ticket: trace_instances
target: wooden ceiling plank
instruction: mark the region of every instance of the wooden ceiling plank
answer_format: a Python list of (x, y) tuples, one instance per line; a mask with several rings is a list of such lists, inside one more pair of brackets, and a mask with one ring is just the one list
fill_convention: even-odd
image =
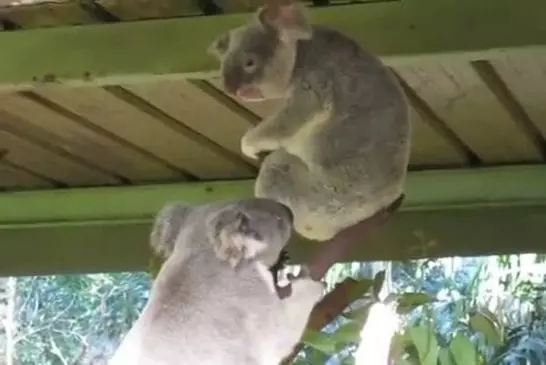
[(528, 161), (541, 161), (540, 152), (516, 124), (509, 114), (500, 104), (491, 91), (481, 80), (469, 64), (465, 62), (444, 62), (437, 64), (425, 64), (421, 66), (404, 66), (395, 68), (400, 76), (469, 147), (485, 163), (502, 163)]
[(508, 55), (505, 57), (493, 60), (491, 62), (503, 80), (534, 123), (539, 129), (543, 137), (546, 138), (546, 104), (545, 100), (546, 92), (546, 52), (535, 52), (524, 55)]
[[(0, 88), (28, 88), (40, 82), (61, 82), (67, 85), (114, 84), (135, 82), (161, 77), (198, 77), (208, 73), (217, 74), (218, 62), (205, 50), (220, 33), (249, 21), (251, 14), (228, 14), (220, 16), (207, 16), (94, 25), (31, 30), (23, 32), (0, 32), (0, 42), (3, 52), (10, 55), (0, 66)], [(470, 60), (498, 57), (509, 51), (522, 51), (546, 46), (546, 28), (543, 17), (546, 10), (546, 3), (542, 0), (497, 0), (493, 2), (485, 0), (406, 0), (366, 4), (357, 4), (328, 7), (315, 7), (309, 11), (313, 22), (334, 27), (352, 37), (392, 65), (419, 60), (451, 58)], [(46, 53), (49, 57), (35, 57)]]
[(432, 128), (423, 119), (415, 110), (414, 108), (410, 108), (410, 117), (412, 124), (412, 137), (410, 163), (410, 167), (415, 166), (464, 166), (467, 162), (465, 156), (457, 149), (445, 139), (443, 138)]
[(47, 95), (50, 100), (79, 115), (95, 125), (147, 150), (163, 160), (201, 179), (216, 179), (248, 177), (254, 175), (243, 161), (239, 164), (215, 152), (210, 149), (161, 123), (154, 117), (121, 100), (102, 88), (74, 88), (67, 92), (51, 91)]
[(111, 176), (78, 163), (64, 156), (58, 154), (36, 145), (26, 140), (5, 131), (0, 130), (0, 148), (7, 150), (7, 154), (4, 159), (9, 162), (23, 167), (38, 174), (69, 185), (79, 186), (108, 185), (118, 184), (119, 180)]
[[(3, 94), (0, 100), (0, 109), (10, 113), (4, 116), (3, 122), (26, 133), (55, 144), (67, 151), (94, 163), (104, 169), (135, 182), (147, 182), (165, 180), (175, 181), (183, 179), (182, 174), (136, 149), (119, 142), (109, 134), (85, 120), (69, 117), (68, 113), (61, 114), (42, 104), (25, 96), (14, 94)], [(55, 89), (62, 93), (71, 93), (70, 89), (62, 89), (58, 87), (40, 88), (34, 91), (39, 95), (47, 100), (48, 90)]]
[(0, 188), (4, 188), (8, 190), (17, 189), (17, 190), (28, 189), (33, 189), (50, 188), (54, 187), (54, 184), (47, 180), (39, 177), (28, 172), (5, 163), (0, 162)]
[(94, 0), (103, 8), (117, 17), (122, 20), (136, 20), (145, 19), (164, 18), (202, 14), (197, 1), (185, 0)]
[(243, 135), (252, 125), (249, 121), (234, 112), (192, 84), (182, 80), (155, 82), (143, 84), (127, 85), (127, 89), (154, 105), (185, 125), (190, 128), (251, 163), (257, 165), (256, 160), (247, 160), (241, 152), (240, 140)]
[(0, 8), (0, 17), (8, 20), (25, 29), (50, 27), (58, 25), (69, 25), (90, 24), (96, 22), (96, 18), (82, 7), (80, 1), (70, 0), (58, 0), (54, 1), (42, 1), (31, 4), (24, 4), (5, 7)]

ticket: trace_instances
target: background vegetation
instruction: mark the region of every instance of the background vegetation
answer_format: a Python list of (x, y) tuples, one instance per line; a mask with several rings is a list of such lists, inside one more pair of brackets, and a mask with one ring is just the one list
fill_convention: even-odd
[[(362, 324), (366, 323), (371, 305), (377, 303), (396, 320), (397, 331), (391, 350), (392, 363), (398, 365), (421, 364), (425, 365), (546, 364), (546, 321), (544, 296), (546, 267), (544, 256), (529, 254), (475, 258), (457, 258), (388, 263), (355, 263), (339, 264), (332, 268), (326, 278), (329, 289), (348, 276), (358, 279), (361, 285), (352, 305), (321, 332), (308, 332), (305, 337), (305, 347), (296, 360), (296, 364), (353, 364)], [(3, 330), (0, 337), (0, 364), (13, 365), (95, 365), (104, 364), (138, 315), (147, 299), (151, 278), (145, 273), (105, 273), (88, 275), (7, 278), (0, 282), (3, 292), (0, 313)], [(386, 318), (379, 318), (379, 323), (386, 323)]]

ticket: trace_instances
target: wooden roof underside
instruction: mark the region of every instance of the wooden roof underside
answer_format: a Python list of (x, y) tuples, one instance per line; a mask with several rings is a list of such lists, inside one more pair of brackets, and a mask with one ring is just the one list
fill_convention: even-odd
[[(0, 177), (0, 187), (7, 190), (136, 184), (193, 180), (213, 180), (252, 178), (258, 166), (241, 155), (238, 143), (243, 132), (274, 109), (277, 103), (240, 104), (223, 93), (213, 72), (216, 63), (203, 53), (213, 36), (248, 18), (242, 14), (96, 25), (100, 22), (116, 22), (153, 17), (162, 18), (204, 13), (193, 2), (175, 1), (100, 0), (83, 2), (73, 1), (8, 6), (0, 9), (5, 31), (0, 33), (0, 41), (5, 53), (0, 68)], [(461, 34), (462, 39), (445, 39), (442, 50), (442, 38), (457, 30), (457, 18), (449, 22), (445, 12), (435, 14), (437, 26), (444, 24), (447, 30), (437, 29), (437, 39), (424, 39), (430, 20), (425, 11), (430, 0), (405, 0), (401, 3), (384, 3), (342, 6), (313, 10), (312, 16), (320, 22), (338, 24), (383, 56), (400, 78), (412, 104), (414, 133), (411, 160), (411, 169), (541, 163), (545, 162), (546, 114), (546, 32), (543, 25), (528, 26), (521, 38), (493, 34), (497, 26), (493, 23), (483, 26), (488, 36), (476, 40), (484, 30)], [(502, 17), (505, 11), (515, 26), (521, 21), (505, 0), (500, 0), (494, 9), (471, 8), (478, 15), (458, 14), (467, 22), (458, 28), (477, 26), (473, 21), (483, 11), (494, 14), (498, 19), (484, 18), (483, 22), (503, 22), (502, 27), (511, 28)], [(160, 42), (167, 27), (195, 29), (194, 34), (174, 33), (173, 40), (150, 49), (154, 42)], [(257, 3), (230, 1), (225, 6), (228, 12), (247, 11), (256, 7)], [(525, 0), (517, 6), (538, 12), (545, 7), (534, 0)], [(400, 18), (405, 13), (410, 29), (404, 34), (390, 19)], [(464, 9), (470, 1), (443, 0), (443, 6)], [(358, 28), (348, 16), (353, 12), (349, 8), (361, 9), (362, 23)], [(420, 19), (407, 4), (419, 4), (425, 13)], [(179, 61), (173, 71), (172, 60), (161, 61), (170, 50)], [(113, 42), (118, 54), (103, 44), (117, 36), (123, 45)], [(120, 58), (121, 53), (139, 52), (139, 59)], [(382, 38), (374, 34), (391, 25), (395, 28)], [(397, 36), (407, 38), (402, 42), (392, 43)], [(385, 24), (376, 19), (378, 14), (385, 18)], [(175, 41), (180, 45), (175, 49), (169, 45)], [(82, 44), (70, 47), (70, 40)], [(74, 24), (85, 24), (81, 27), (66, 27)], [(209, 24), (215, 31), (203, 29)]]
[[(0, 191), (0, 233), (0, 276), (146, 269), (150, 255), (147, 239), (152, 217), (164, 203), (178, 198), (193, 204), (250, 195), (258, 166), (241, 155), (238, 142), (245, 131), (276, 107), (274, 102), (243, 105), (222, 92), (217, 80), (217, 62), (205, 53), (208, 45), (219, 33), (245, 22), (258, 4), (257, 0), (213, 0), (170, 0), (70, 0), (53, 3), (32, 3), (0, 7), (0, 49)], [(373, 2), (314, 7), (310, 11), (313, 21), (340, 29), (380, 56), (400, 78), (411, 103), (413, 120), (412, 170), (423, 170), (409, 173), (406, 202), (387, 229), (369, 241), (351, 257), (357, 261), (544, 251), (544, 227), (546, 223), (546, 182), (545, 149), (546, 127), (546, 2), (539, 0), (412, 0)], [(289, 252), (296, 261), (310, 254), (321, 245), (295, 239), (289, 244)], [(225, 15), (205, 15), (221, 7)], [(207, 181), (191, 184), (176, 182)]]

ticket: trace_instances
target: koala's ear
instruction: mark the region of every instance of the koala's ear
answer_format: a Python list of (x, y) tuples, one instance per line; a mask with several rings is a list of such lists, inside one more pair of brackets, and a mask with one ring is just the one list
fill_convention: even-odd
[(175, 203), (164, 206), (155, 218), (150, 236), (150, 244), (155, 254), (164, 257), (166, 260), (172, 253), (179, 233), (192, 209), (191, 207), (178, 203)]
[(221, 35), (214, 40), (208, 47), (207, 52), (208, 53), (214, 56), (218, 59), (222, 59), (229, 48), (230, 42), (230, 32), (226, 32)]
[(306, 15), (304, 5), (291, 1), (283, 4), (272, 2), (258, 9), (257, 14), (258, 21), (263, 25), (273, 27), (279, 34), (279, 38), (284, 42), (288, 43), (312, 38), (312, 28)]
[(213, 245), (216, 255), (220, 260), (228, 262), (231, 267), (235, 268), (244, 260), (251, 259), (255, 257), (265, 250), (267, 246), (257, 229), (253, 227), (249, 218), (245, 213), (237, 210), (228, 210), (221, 211), (217, 216), (215, 216), (209, 224), (209, 238)]

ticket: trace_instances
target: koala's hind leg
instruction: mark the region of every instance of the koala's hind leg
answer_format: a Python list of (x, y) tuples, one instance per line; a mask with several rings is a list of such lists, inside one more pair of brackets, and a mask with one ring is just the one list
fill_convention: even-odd
[(331, 238), (336, 232), (335, 227), (331, 226), (331, 218), (326, 214), (325, 209), (328, 205), (327, 199), (324, 195), (324, 183), (310, 173), (306, 165), (300, 158), (289, 153), (282, 149), (278, 149), (267, 156), (263, 161), (255, 185), (255, 196), (274, 200), (286, 206), (291, 210), (294, 217), (293, 225), (296, 232), (305, 237), (322, 241)]

